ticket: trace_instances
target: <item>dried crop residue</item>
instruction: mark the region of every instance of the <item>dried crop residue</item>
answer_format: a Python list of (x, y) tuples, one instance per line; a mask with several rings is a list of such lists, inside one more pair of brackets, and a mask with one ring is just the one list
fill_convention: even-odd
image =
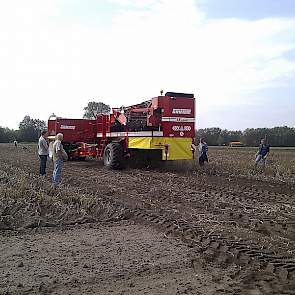
[[(65, 280), (67, 288), (58, 290), (62, 284), (56, 283), (56, 288), (46, 279), (43, 286), (32, 286), (34, 292), (78, 293), (105, 294), (111, 290), (114, 294), (290, 294), (295, 290), (295, 235), (294, 226), (295, 218), (294, 179), (281, 181), (261, 175), (255, 176), (235, 175), (233, 170), (230, 176), (214, 176), (211, 168), (201, 171), (180, 172), (174, 169), (152, 170), (127, 169), (123, 171), (106, 171), (99, 161), (73, 162), (65, 163), (63, 173), (63, 184), (58, 192), (50, 190), (50, 175), (43, 181), (38, 176), (38, 162), (33, 150), (17, 150), (7, 146), (0, 146), (0, 188), (6, 197), (1, 199), (0, 212), (3, 241), (13, 228), (26, 232), (11, 237), (10, 245), (24, 236), (34, 244), (37, 239), (46, 240), (49, 234), (54, 237), (49, 249), (56, 249), (64, 243), (63, 235), (69, 240), (76, 240), (68, 248), (75, 248), (77, 243), (79, 251), (78, 260), (85, 260), (85, 245), (78, 241), (83, 235), (96, 236), (109, 236), (108, 244), (113, 256), (107, 259), (101, 270), (115, 268), (105, 277), (96, 269), (83, 276), (85, 283), (80, 280), (76, 283), (69, 278)], [(75, 274), (75, 267), (67, 259), (67, 254), (63, 260), (61, 253), (65, 254), (65, 248), (61, 249), (59, 261), (68, 265), (67, 272), (70, 277), (70, 268)], [(90, 248), (105, 253), (104, 246), (96, 242), (92, 242)], [(150, 249), (161, 256), (145, 257), (145, 250)], [(49, 250), (44, 257), (52, 264), (52, 254), (56, 250)], [(23, 227), (33, 219), (34, 230), (28, 231)], [(122, 251), (126, 257), (125, 267), (118, 262)], [(94, 232), (92, 228), (78, 224), (90, 222), (97, 227)], [(12, 280), (10, 289), (15, 288), (16, 280)], [(134, 255), (128, 252), (129, 247), (136, 250)], [(39, 229), (47, 226), (54, 226), (49, 230)], [(104, 280), (98, 283), (96, 273)], [(69, 229), (62, 226), (77, 224)], [(55, 272), (52, 268), (48, 268), (49, 273)], [(99, 222), (104, 222), (104, 226), (98, 226)], [(89, 250), (92, 256), (96, 259), (93, 251)], [(8, 251), (7, 245), (2, 253)], [(53, 169), (49, 164), (48, 172)], [(130, 256), (130, 265), (126, 260)], [(73, 290), (68, 288), (74, 284)]]

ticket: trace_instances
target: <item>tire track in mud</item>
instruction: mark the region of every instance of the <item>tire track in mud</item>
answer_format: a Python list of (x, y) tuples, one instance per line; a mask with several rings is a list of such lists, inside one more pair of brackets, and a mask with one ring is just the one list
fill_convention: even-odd
[(233, 225), (238, 225), (245, 228), (251, 227), (254, 231), (261, 232), (265, 231), (267, 234), (272, 232), (277, 235), (294, 240), (295, 236), (294, 228), (295, 220), (294, 212), (295, 208), (285, 204), (278, 205), (262, 204), (254, 199), (250, 201), (248, 200), (245, 201), (241, 196), (237, 196), (237, 192), (228, 195), (223, 191), (222, 193), (211, 190), (203, 189), (202, 193), (196, 194), (191, 194), (188, 198), (195, 208), (202, 210), (204, 207), (206, 212), (211, 213), (215, 216), (219, 216), (220, 222), (228, 222)]
[[(221, 234), (212, 233), (201, 224), (189, 222), (183, 219), (176, 217), (172, 218), (169, 212), (162, 212), (161, 214), (139, 208), (130, 208), (123, 203), (119, 203), (115, 200), (111, 199), (109, 203), (121, 209), (125, 216), (127, 215), (138, 222), (154, 226), (168, 235), (179, 237), (188, 244), (192, 251), (200, 252), (212, 261), (222, 264), (230, 264), (234, 263), (244, 268), (254, 268), (259, 271), (263, 271), (267, 273), (271, 273), (278, 278), (278, 283), (285, 287), (292, 286), (295, 281), (295, 259), (290, 256), (281, 256), (272, 251), (266, 249), (245, 240), (239, 240), (231, 239)], [(194, 258), (192, 255), (192, 266), (194, 262)], [(114, 215), (114, 220), (116, 219), (116, 215)]]
[[(203, 254), (220, 263), (236, 263), (246, 268), (257, 267), (257, 269), (272, 273), (276, 276), (282, 286), (295, 283), (295, 267), (294, 254), (289, 255), (285, 251), (281, 251), (275, 244), (274, 249), (268, 249), (267, 240), (261, 241), (253, 234), (255, 221), (269, 222), (271, 228), (286, 221), (288, 231), (292, 226), (294, 212), (292, 194), (282, 194), (259, 188), (250, 188), (223, 180), (217, 184), (213, 182), (207, 183), (203, 178), (199, 179), (193, 176), (186, 176), (166, 172), (133, 170), (121, 172), (111, 172), (93, 164), (75, 163), (66, 163), (65, 168), (65, 179), (68, 184), (79, 189), (80, 191), (89, 192), (105, 197), (108, 201), (123, 212), (129, 218), (152, 225), (168, 234), (180, 237), (195, 251)], [(250, 235), (243, 238), (243, 233), (239, 236), (240, 229), (232, 221), (250, 230)], [(279, 228), (270, 232), (269, 241), (274, 238), (274, 233), (284, 237)], [(285, 239), (288, 246), (282, 248), (286, 250), (294, 249), (291, 239)], [(115, 212), (113, 216), (109, 213), (109, 218), (114, 221), (119, 217)], [(217, 220), (217, 227), (213, 222)], [(283, 215), (284, 219), (279, 216)]]
[[(145, 173), (140, 172), (135, 178), (141, 177), (145, 181), (140, 181), (126, 190), (119, 188), (124, 181), (131, 181), (129, 173), (120, 174), (107, 171), (99, 171), (108, 176), (110, 183), (113, 177), (119, 176), (114, 186), (114, 191), (119, 190), (116, 194), (106, 195), (111, 201), (118, 202), (127, 207), (131, 217), (137, 220), (154, 226), (168, 234), (180, 237), (194, 249), (197, 249), (219, 263), (234, 263), (247, 268), (255, 267), (260, 271), (271, 273), (277, 277), (282, 286), (295, 283), (295, 262), (294, 255), (282, 254), (272, 250), (268, 250), (266, 245), (260, 243), (254, 239), (250, 240), (230, 236), (227, 232), (217, 232), (210, 224), (206, 225), (201, 221), (197, 222), (190, 218), (186, 219), (185, 214), (181, 214), (181, 210), (175, 211), (175, 205), (181, 205), (184, 210), (191, 211), (191, 205), (195, 202), (194, 210), (202, 209), (205, 214), (215, 213), (221, 219), (228, 220), (228, 225), (232, 225), (230, 218), (241, 224), (246, 228), (251, 227), (251, 232), (255, 223), (264, 223), (269, 222), (269, 226), (277, 233), (281, 235), (281, 228), (275, 228), (279, 225), (286, 224), (287, 229), (293, 225), (286, 222), (293, 219), (293, 212), (286, 212), (286, 220), (280, 220), (279, 215), (262, 214), (266, 211), (260, 207), (264, 199), (269, 201), (268, 206), (274, 211), (280, 213), (280, 208), (273, 209), (272, 203), (276, 206), (276, 199), (282, 200), (285, 204), (290, 205), (285, 200), (291, 197), (285, 194), (271, 193), (254, 189), (222, 188), (209, 185), (204, 187), (198, 192), (189, 187), (179, 188), (187, 192), (181, 196), (176, 196), (168, 189), (168, 193), (158, 194), (152, 204), (158, 206), (151, 206), (149, 191), (151, 190), (154, 177), (147, 179)], [(100, 186), (103, 182), (104, 175), (99, 175), (100, 179), (96, 185)], [(254, 210), (245, 214), (243, 208), (254, 208)], [(255, 199), (263, 194), (262, 201)], [(166, 177), (165, 173), (159, 176)], [(160, 190), (167, 188), (166, 186)]]
[(295, 259), (292, 257), (284, 256), (280, 256), (273, 252), (254, 245), (249, 245), (249, 241), (230, 239), (221, 235), (208, 232), (201, 224), (193, 224), (182, 219), (176, 219), (156, 214), (158, 213), (147, 212), (141, 209), (135, 209), (134, 214), (136, 217), (151, 223), (164, 230), (168, 234), (179, 236), (193, 247), (195, 246), (199, 248), (201, 246), (204, 252), (209, 250), (213, 251), (212, 257), (214, 256), (221, 262), (233, 262), (245, 266), (251, 264), (259, 264), (260, 267), (279, 276), (284, 281), (293, 281), (295, 278)]
[[(263, 203), (258, 198), (264, 193), (263, 197), (267, 200), (271, 199), (266, 190), (249, 189), (241, 187), (241, 189), (222, 186), (206, 185), (194, 183), (193, 186), (201, 185), (201, 189), (197, 190), (191, 187), (188, 187), (188, 183), (182, 183), (183, 176), (180, 176), (180, 181), (176, 178), (174, 185), (169, 179), (170, 173), (156, 173), (156, 176), (150, 176), (148, 172), (143, 171), (127, 172), (114, 172), (95, 170), (100, 175), (94, 186), (90, 185), (88, 189), (103, 188), (107, 195), (111, 194), (119, 199), (122, 198), (132, 205), (135, 203), (144, 208), (150, 209), (155, 208), (169, 208), (173, 211), (181, 211), (187, 219), (193, 216), (199, 216), (203, 214), (207, 216), (207, 222), (217, 223), (227, 226), (231, 228), (236, 227), (248, 229), (266, 236), (277, 236), (294, 241), (295, 237), (294, 226), (294, 215), (295, 207), (287, 204), (277, 204), (274, 202)], [(168, 178), (168, 183), (158, 188), (154, 184), (155, 179), (161, 178)], [(291, 199), (288, 195), (269, 192), (269, 194), (278, 197), (285, 202), (286, 198)], [(108, 178), (108, 184), (104, 183), (104, 178)], [(77, 173), (81, 175), (80, 169)], [(89, 184), (89, 177), (87, 180)]]

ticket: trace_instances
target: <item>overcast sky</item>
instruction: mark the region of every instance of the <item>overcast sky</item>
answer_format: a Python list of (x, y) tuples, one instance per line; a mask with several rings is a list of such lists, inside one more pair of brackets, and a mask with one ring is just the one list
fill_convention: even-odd
[(197, 128), (217, 126), (229, 129), (244, 129), (248, 127), (269, 127), (282, 125), (295, 126), (295, 5), (293, 0), (113, 0), (0, 0), (0, 126), (16, 128), (25, 115), (46, 120), (52, 112), (63, 117), (80, 118), (88, 101), (93, 100), (102, 101), (115, 107), (137, 103), (158, 95), (161, 88), (165, 91), (192, 92), (196, 94)]

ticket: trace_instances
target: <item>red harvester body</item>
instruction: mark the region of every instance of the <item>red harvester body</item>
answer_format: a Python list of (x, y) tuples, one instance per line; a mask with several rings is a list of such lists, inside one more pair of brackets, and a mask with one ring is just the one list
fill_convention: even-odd
[(195, 128), (195, 100), (193, 94), (188, 94), (168, 92), (163, 96), (155, 97), (140, 104), (127, 107), (117, 108), (113, 108), (111, 114), (102, 114), (97, 116), (96, 119), (67, 119), (55, 117), (48, 120), (48, 131), (50, 136), (54, 136), (58, 133), (63, 133), (64, 137), (64, 146), (71, 158), (84, 158), (88, 156), (103, 158), (105, 165), (110, 168), (116, 169), (122, 166), (124, 158), (132, 156), (144, 157), (148, 160), (175, 160), (190, 159), (194, 157), (195, 147), (194, 148)]

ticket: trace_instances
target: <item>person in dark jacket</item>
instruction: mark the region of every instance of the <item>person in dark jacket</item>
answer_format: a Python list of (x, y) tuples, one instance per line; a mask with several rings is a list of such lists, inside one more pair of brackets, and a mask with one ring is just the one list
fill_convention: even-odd
[(261, 144), (259, 146), (258, 152), (256, 153), (255, 162), (255, 166), (256, 168), (258, 164), (261, 164), (263, 169), (265, 168), (266, 163), (266, 159), (270, 151), (270, 147), (269, 144), (266, 143), (266, 139), (264, 138), (265, 139), (261, 139)]
[(205, 162), (208, 162), (208, 158), (207, 154), (208, 150), (208, 146), (204, 139), (205, 138), (201, 138), (200, 140), (199, 147), (199, 164), (200, 166), (204, 166)]

